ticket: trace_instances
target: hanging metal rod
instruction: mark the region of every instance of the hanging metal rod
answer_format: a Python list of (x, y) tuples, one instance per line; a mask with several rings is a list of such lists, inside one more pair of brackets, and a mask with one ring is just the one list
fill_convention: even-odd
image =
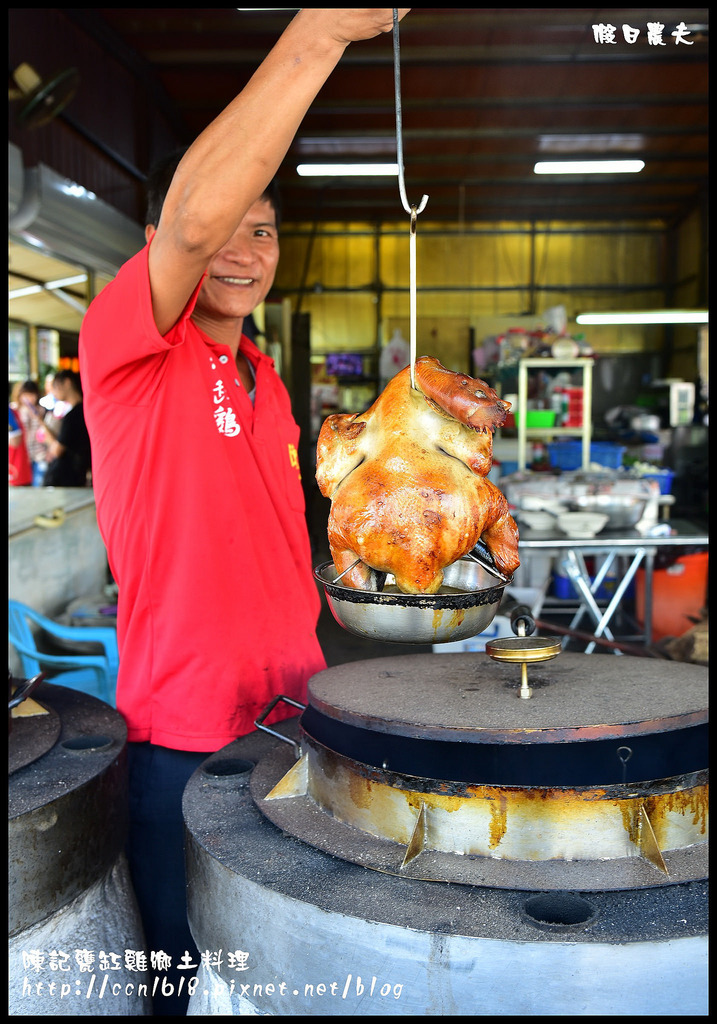
[(403, 150), (402, 131), (402, 110), (400, 76), (400, 55), (398, 9), (393, 9), (393, 38), (396, 127), (397, 157), (399, 185), (399, 190), (403, 208), (409, 215), (421, 213), (425, 207), (429, 197), (424, 194), (418, 208), (408, 203), (405, 186)]
[(424, 210), (429, 197), (424, 194), (418, 207), (408, 203), (405, 186), (402, 132), (402, 111), (400, 77), (400, 55), (398, 9), (393, 9), (393, 40), (396, 123), (396, 135), (399, 189), (401, 199), (404, 209), (410, 216), (410, 244), (409, 248), (410, 262), (410, 335), (409, 340), (410, 362), (410, 382), (412, 389), (416, 390), (415, 368), (416, 358), (416, 222), (418, 214)]

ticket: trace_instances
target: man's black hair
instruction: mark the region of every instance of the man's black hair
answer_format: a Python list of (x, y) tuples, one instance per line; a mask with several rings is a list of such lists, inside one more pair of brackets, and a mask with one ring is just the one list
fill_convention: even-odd
[(70, 382), (76, 391), (82, 395), (83, 391), (80, 374), (75, 371), (67, 369), (61, 369), (53, 376), (53, 383)]
[[(171, 153), (157, 162), (150, 170), (146, 184), (146, 194), (147, 200), (145, 224), (158, 226), (163, 205), (173, 177), (179, 163), (189, 147), (184, 147)], [(281, 216), (281, 196), (276, 178), (274, 178), (267, 187), (261, 198), (266, 199), (273, 207), (275, 214), (277, 230), (280, 226)]]

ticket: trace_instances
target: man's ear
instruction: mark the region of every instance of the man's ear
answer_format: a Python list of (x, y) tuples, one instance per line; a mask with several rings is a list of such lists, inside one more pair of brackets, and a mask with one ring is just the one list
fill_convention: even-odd
[(156, 227), (150, 224), (145, 226), (145, 241), (148, 243), (156, 231)]

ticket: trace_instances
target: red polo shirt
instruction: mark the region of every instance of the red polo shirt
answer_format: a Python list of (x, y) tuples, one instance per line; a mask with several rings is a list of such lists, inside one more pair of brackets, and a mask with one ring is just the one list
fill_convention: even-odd
[[(196, 292), (177, 325), (162, 337), (153, 321), (146, 246), (93, 301), (84, 319), (79, 343), (86, 420), (91, 436), (98, 521), (118, 591), (118, 641), (121, 655), (116, 704), (128, 723), (130, 741), (146, 741), (176, 749), (212, 752), (253, 729), (255, 719), (279, 692), (304, 702), (307, 677), (326, 666), (315, 633), (321, 601), (313, 578), (297, 452), (299, 431), (291, 412), (289, 397), (271, 361), (243, 336), (240, 348), (256, 370), (255, 405), (241, 385), (231, 351), (202, 332), (190, 319)], [(275, 718), (297, 713), (280, 704)]]

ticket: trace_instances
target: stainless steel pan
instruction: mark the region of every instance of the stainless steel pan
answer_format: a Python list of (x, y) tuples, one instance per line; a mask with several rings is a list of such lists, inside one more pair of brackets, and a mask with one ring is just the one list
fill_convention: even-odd
[(394, 577), (388, 573), (382, 592), (358, 590), (336, 583), (337, 571), (331, 560), (315, 568), (314, 576), (323, 586), (329, 607), (335, 619), (342, 627), (359, 636), (383, 642), (413, 644), (433, 644), (457, 641), (479, 634), (490, 625), (497, 612), (505, 588), (512, 580), (481, 559), (481, 552), (476, 548), (472, 554), (464, 557), (444, 570), (444, 584), (440, 593), (433, 595), (409, 595), (396, 591)]

